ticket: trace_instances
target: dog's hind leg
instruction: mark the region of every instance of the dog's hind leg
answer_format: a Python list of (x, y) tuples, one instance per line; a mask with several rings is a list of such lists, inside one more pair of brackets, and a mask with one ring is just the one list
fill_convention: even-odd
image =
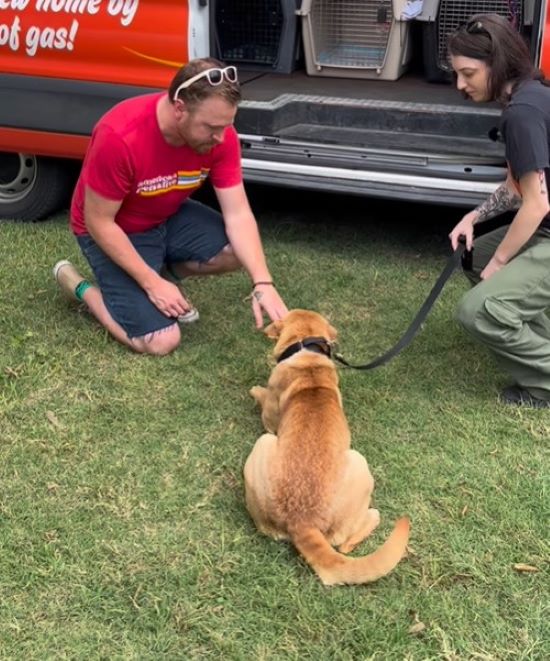
[(331, 544), (338, 547), (342, 553), (348, 553), (369, 535), (379, 525), (380, 517), (378, 510), (370, 507), (370, 503), (374, 482), (365, 458), (355, 450), (348, 450), (346, 454), (346, 464), (345, 471), (338, 490), (335, 495), (332, 515), (334, 523), (328, 535)]
[(246, 505), (250, 515), (259, 531), (276, 539), (286, 539), (287, 535), (280, 532), (268, 513), (274, 509), (271, 500), (271, 483), (274, 458), (277, 447), (277, 438), (274, 434), (265, 433), (257, 440), (244, 466), (244, 474)]
[(378, 510), (373, 508), (368, 508), (364, 514), (363, 519), (357, 519), (357, 526), (353, 534), (343, 543), (338, 545), (338, 548), (341, 553), (349, 553), (359, 544), (370, 535), (375, 528), (379, 525), (380, 519), (380, 515)]

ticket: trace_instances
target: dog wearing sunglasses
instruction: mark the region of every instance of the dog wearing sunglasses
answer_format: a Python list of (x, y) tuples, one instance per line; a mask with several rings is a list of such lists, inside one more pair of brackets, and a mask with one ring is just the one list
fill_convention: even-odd
[(271, 323), (263, 332), (276, 342), (273, 353), (276, 363), (266, 387), (256, 386), (249, 391), (261, 408), (263, 424), (267, 431), (257, 441), (245, 464), (244, 473), (247, 509), (260, 532), (279, 540), (290, 540), (325, 585), (368, 583), (377, 580), (392, 571), (405, 554), (409, 536), (409, 519), (400, 518), (385, 543), (373, 553), (362, 557), (346, 557), (348, 553), (375, 529), (380, 520), (379, 511), (370, 507), (374, 481), (365, 458), (350, 447), (350, 434), (343, 410), (337, 371), (331, 357), (331, 348), (338, 334), (327, 320), (316, 312), (294, 309), (283, 320)]

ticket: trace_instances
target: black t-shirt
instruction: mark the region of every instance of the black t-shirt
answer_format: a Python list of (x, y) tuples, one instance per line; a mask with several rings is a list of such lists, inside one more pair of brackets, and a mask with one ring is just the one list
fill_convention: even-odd
[[(543, 169), (545, 172), (548, 192), (550, 189), (550, 88), (535, 80), (530, 80), (521, 84), (513, 94), (511, 100), (501, 115), (500, 130), (505, 142), (505, 156), (514, 179), (518, 182), (520, 178), (529, 172), (536, 171)], [(550, 230), (550, 214), (541, 222), (541, 227)]]

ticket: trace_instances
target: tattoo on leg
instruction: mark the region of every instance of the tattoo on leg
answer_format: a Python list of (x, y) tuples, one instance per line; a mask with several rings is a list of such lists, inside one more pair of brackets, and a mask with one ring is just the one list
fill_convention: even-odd
[(154, 331), (143, 336), (142, 337), (143, 340), (148, 344), (157, 336), (165, 333), (172, 330), (173, 326), (174, 325), (171, 325), (164, 328)]

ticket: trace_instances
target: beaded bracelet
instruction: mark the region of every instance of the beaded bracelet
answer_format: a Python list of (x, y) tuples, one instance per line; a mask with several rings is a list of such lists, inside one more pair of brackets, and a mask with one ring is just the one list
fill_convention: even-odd
[(261, 281), (257, 282), (254, 282), (253, 285), (254, 289), (256, 286), (263, 285), (267, 285), (274, 286), (274, 285), (273, 281)]

